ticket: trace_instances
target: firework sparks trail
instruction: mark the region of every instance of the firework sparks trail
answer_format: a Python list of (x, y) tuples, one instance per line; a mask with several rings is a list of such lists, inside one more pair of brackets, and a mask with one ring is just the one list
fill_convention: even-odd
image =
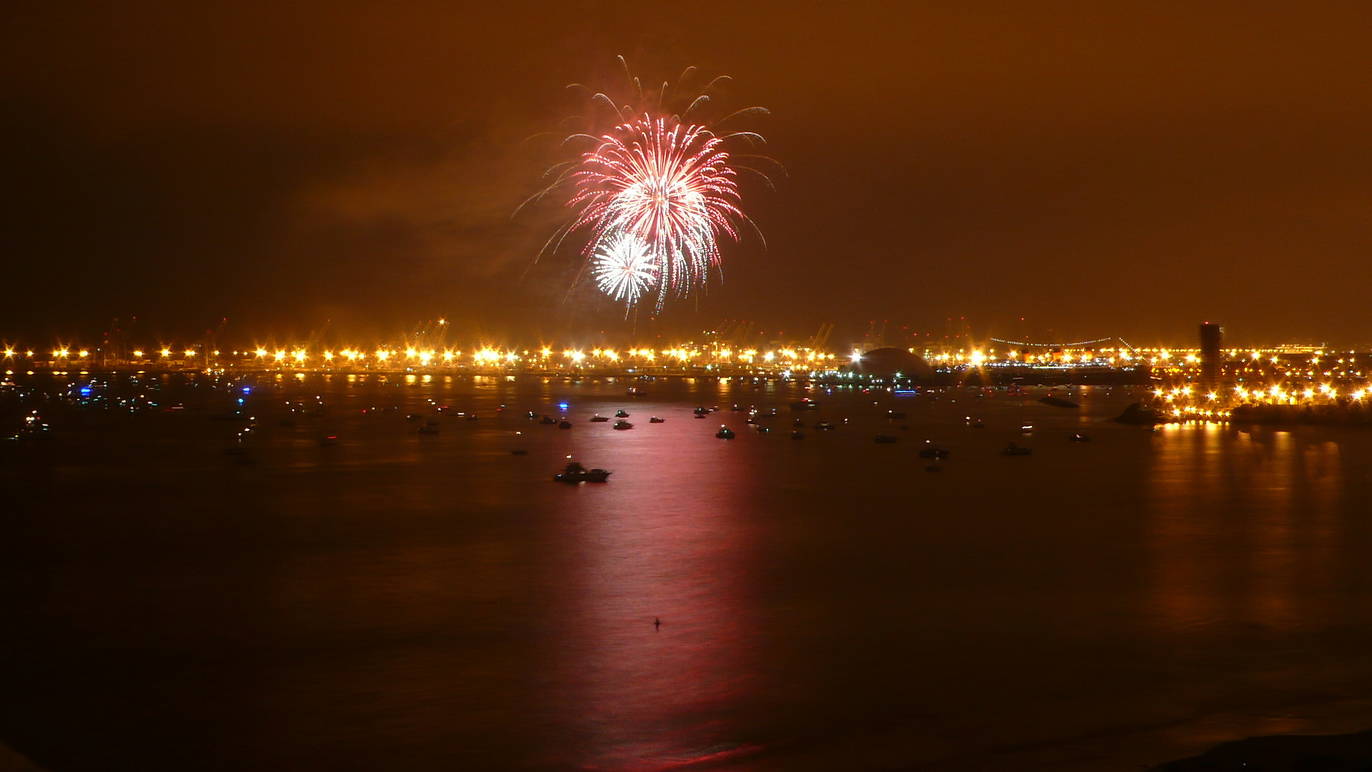
[[(646, 90), (620, 57), (635, 103), (619, 105), (603, 91), (590, 94), (591, 113), (608, 109), (613, 114), (613, 126), (574, 132), (562, 141), (563, 147), (584, 142), (588, 149), (575, 158), (552, 166), (545, 175), (550, 181), (524, 203), (535, 202), (566, 186), (572, 188), (566, 203), (574, 213), (550, 238), (541, 253), (557, 250), (572, 233), (586, 233), (583, 253), (601, 291), (631, 308), (654, 288), (659, 312), (669, 297), (685, 297), (707, 286), (712, 273), (723, 275), (719, 240), (738, 241), (744, 225), (761, 239), (761, 234), (743, 210), (738, 181), (740, 171), (751, 173), (772, 188), (769, 175), (751, 164), (757, 161), (781, 166), (764, 155), (731, 153), (725, 143), (763, 144), (766, 140), (753, 131), (722, 130), (722, 125), (747, 116), (768, 113), (761, 106), (739, 109), (714, 122), (705, 118), (716, 88), (732, 79), (725, 75), (714, 78), (702, 90), (677, 96), (666, 82), (660, 90)], [(626, 284), (610, 280), (630, 245), (645, 253), (634, 258), (651, 269), (651, 278), (640, 276)], [(670, 98), (688, 106), (675, 112), (667, 107)], [(696, 69), (687, 68), (680, 81), (683, 85)]]
[(657, 281), (658, 271), (648, 244), (632, 232), (619, 232), (602, 239), (593, 258), (592, 272), (600, 290), (610, 297), (625, 302), (627, 313), (639, 300), (644, 293), (652, 289)]
[(570, 229), (588, 228), (592, 249), (610, 233), (632, 233), (648, 247), (659, 277), (657, 305), (660, 309), (669, 293), (684, 295), (707, 282), (710, 269), (720, 265), (717, 235), (739, 239), (735, 222), (743, 220), (735, 172), (728, 164), (729, 154), (722, 149), (722, 141), (701, 126), (667, 126), (665, 119), (643, 119), (604, 136), (599, 147), (585, 154), (581, 167), (574, 175), (576, 187), (569, 204), (579, 212)]

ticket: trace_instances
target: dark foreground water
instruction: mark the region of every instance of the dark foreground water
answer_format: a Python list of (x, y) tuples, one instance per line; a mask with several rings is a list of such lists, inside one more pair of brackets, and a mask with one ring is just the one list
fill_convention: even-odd
[[(259, 422), (245, 457), (223, 452), (240, 423), (209, 418), (227, 404), (228, 390), (155, 378), (157, 409), (135, 415), (72, 410), (48, 440), (4, 444), (0, 739), (53, 770), (594, 768), (859, 769), (1136, 769), (1250, 734), (1372, 725), (1372, 432), (1190, 426), (1150, 430), (1107, 423), (1131, 398), (1125, 390), (1082, 389), (1080, 412), (997, 391), (911, 398), (715, 380), (646, 382), (647, 396), (626, 398), (626, 380), (357, 379), (260, 380), (245, 407)], [(615, 471), (608, 485), (568, 487), (549, 480), (566, 455)], [(824, 404), (801, 418), (850, 423), (792, 441), (790, 402), (808, 393)], [(441, 414), (439, 435), (420, 435), (404, 413), (434, 414), (431, 402), (481, 415), (476, 422)], [(732, 403), (780, 409), (769, 434), (752, 432)], [(915, 451), (926, 436), (953, 450), (942, 471), (928, 473)], [(552, 412), (565, 400), (573, 430), (530, 423), (524, 411)], [(637, 427), (624, 433), (586, 418), (625, 407)], [(324, 415), (291, 415), (284, 401), (321, 396)], [(1031, 458), (998, 455), (1010, 440), (1033, 446)], [(725, 408), (704, 421), (691, 418), (698, 404)], [(720, 422), (738, 430), (734, 441), (714, 439)], [(897, 444), (873, 444), (876, 432), (899, 435)]]

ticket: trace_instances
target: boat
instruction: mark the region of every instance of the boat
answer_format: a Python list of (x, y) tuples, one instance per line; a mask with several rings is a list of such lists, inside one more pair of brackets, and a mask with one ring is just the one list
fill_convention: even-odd
[(704, 414), (696, 414), (693, 418), (700, 419), (705, 419), (707, 416)]
[(597, 414), (589, 418), (590, 422), (608, 422), (609, 418)]
[(1127, 406), (1120, 416), (1114, 418), (1116, 422), (1127, 424), (1152, 426), (1164, 422), (1165, 418), (1160, 411), (1146, 407), (1140, 402), (1134, 402)]
[(694, 409), (693, 413), (699, 417), (705, 416), (709, 411), (708, 409), (702, 406), (699, 406)]
[(616, 410), (615, 417), (618, 418), (625, 418), (629, 417), (629, 413), (622, 409)]
[(618, 430), (628, 430), (632, 429), (634, 425), (630, 422), (625, 420), (619, 420), (613, 425), (613, 429)]
[(338, 445), (338, 439), (337, 435), (327, 435), (319, 438), (319, 445), (322, 447), (328, 447)]
[(646, 392), (643, 388), (632, 386), (626, 390), (626, 396), (633, 397), (643, 396)]
[(757, 433), (762, 434), (769, 433), (770, 429), (768, 427), (759, 425), (754, 427)]
[(1090, 436), (1078, 433), (1073, 433), (1068, 439), (1073, 442), (1090, 442), (1091, 438)]
[(906, 417), (906, 413), (904, 412), (892, 410), (888, 410), (888, 419), (897, 420), (904, 420)]
[(921, 449), (918, 454), (922, 458), (939, 460), (947, 458), (950, 454), (949, 450), (935, 444), (930, 440), (926, 439), (924, 445)]
[(895, 435), (879, 434), (874, 437), (874, 442), (878, 444), (892, 444), (897, 442), (898, 438)]
[(665, 422), (665, 419), (657, 416), (651, 416), (649, 420), (650, 423), (659, 424)]
[(798, 401), (790, 403), (791, 410), (796, 411), (819, 409), (819, 403), (809, 398), (804, 398)]
[(826, 421), (821, 421), (816, 423), (814, 428), (821, 431), (831, 431), (835, 429), (834, 425)]
[(562, 472), (554, 475), (555, 481), (573, 484), (577, 484), (585, 482), (598, 483), (606, 482), (611, 472), (604, 469), (594, 468), (588, 469), (576, 461), (570, 461)]
[(734, 432), (726, 426), (721, 426), (721, 427), (715, 436), (720, 439), (732, 439), (736, 436)]
[(540, 424), (549, 425), (553, 425), (558, 423), (558, 421), (552, 417), (546, 415), (541, 417)]
[(1040, 403), (1056, 407), (1067, 408), (1077, 408), (1081, 407), (1078, 403), (1052, 395), (1048, 395), (1038, 400)]
[(1028, 434), (1032, 432), (1034, 428), (1032, 424), (1024, 424), (1020, 426), (1020, 431), (1025, 434)]
[(793, 430), (791, 433), (791, 439), (796, 440), (804, 439), (805, 435), (802, 431), (798, 430)]
[(572, 429), (572, 424), (568, 421), (564, 419), (558, 422), (559, 429)]
[(1024, 446), (1020, 446), (1011, 441), (1002, 451), (1002, 455), (1009, 456), (1027, 456), (1032, 454), (1032, 449)]

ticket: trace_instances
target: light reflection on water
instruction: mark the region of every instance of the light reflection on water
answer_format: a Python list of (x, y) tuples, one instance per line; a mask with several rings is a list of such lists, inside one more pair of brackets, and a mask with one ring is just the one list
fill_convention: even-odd
[[(1283, 430), (1191, 424), (1149, 430), (1107, 423), (1130, 398), (1104, 389), (1082, 390), (1083, 410), (1068, 412), (997, 392), (902, 399), (851, 392), (817, 394), (825, 409), (804, 415), (806, 440), (789, 439), (798, 386), (698, 379), (649, 383), (647, 397), (626, 398), (627, 379), (350, 377), (333, 379), (264, 378), (256, 392), (263, 433), (250, 464), (222, 455), (224, 425), (197, 415), (152, 415), (116, 430), (96, 425), (23, 458), (7, 456), (3, 479), (28, 517), (9, 570), (42, 578), (14, 603), (22, 622), (5, 642), (23, 715), (5, 714), (7, 736), (87, 769), (109, 761), (67, 741), (73, 726), (96, 748), (129, 747), (149, 769), (216, 755), (241, 767), (294, 768), (305, 758), (335, 769), (516, 766), (633, 769), (707, 762), (746, 768), (886, 767), (1060, 769), (1085, 751), (1152, 762), (1264, 728), (1311, 728), (1309, 706), (1372, 693), (1372, 583), (1367, 578), (1370, 437), (1334, 428)], [(615, 471), (608, 485), (565, 487), (549, 481), (565, 455)], [(471, 422), (443, 416), (439, 435), (421, 437), (405, 412), (432, 414), (431, 401), (482, 416)], [(330, 414), (280, 423), (279, 401), (323, 393)], [(781, 409), (767, 436), (754, 433), (731, 403)], [(914, 453), (926, 437), (954, 450), (936, 474)], [(586, 419), (625, 406), (637, 428), (621, 433)], [(571, 431), (529, 422), (525, 411), (552, 412), (565, 400)], [(998, 455), (1011, 439), (1035, 448), (1029, 459)], [(56, 504), (32, 479), (62, 484)], [(712, 437), (721, 422), (739, 432), (732, 442)], [(704, 421), (690, 415), (700, 404), (723, 408)], [(897, 434), (899, 444), (874, 445), (876, 432)], [(339, 435), (337, 447), (320, 448), (321, 431)], [(821, 418), (841, 424), (833, 433), (812, 429)], [(1092, 443), (1067, 443), (1072, 431), (1091, 434)], [(176, 728), (175, 742), (145, 727)]]

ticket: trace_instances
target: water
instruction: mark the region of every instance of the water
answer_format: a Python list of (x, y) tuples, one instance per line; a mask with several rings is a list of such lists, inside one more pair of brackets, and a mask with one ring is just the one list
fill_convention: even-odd
[[(1106, 422), (1134, 397), (1125, 389), (1080, 389), (1080, 412), (1001, 392), (906, 398), (769, 383), (664, 380), (646, 384), (647, 396), (626, 398), (627, 380), (295, 378), (263, 379), (245, 407), (259, 422), (247, 456), (223, 452), (239, 423), (209, 420), (230, 397), (203, 380), (153, 379), (160, 410), (131, 415), (53, 408), (55, 438), (3, 446), (4, 528), (1, 739), (53, 770), (138, 769), (721, 768), (1136, 769), (1244, 735), (1372, 723), (1372, 578), (1368, 578), (1371, 433), (1325, 427), (1242, 431), (1209, 424), (1146, 430)], [(567, 456), (615, 471), (608, 485), (562, 486), (549, 479)], [(404, 413), (434, 414), (431, 402), (479, 414), (477, 422), (439, 415), (441, 433), (424, 437)], [(769, 434), (754, 433), (733, 403), (780, 409)], [(953, 450), (940, 472), (928, 472), (915, 450), (928, 437)], [(529, 422), (524, 411), (552, 412), (565, 400), (572, 431)], [(631, 412), (632, 432), (586, 420), (622, 407)], [(790, 421), (850, 423), (792, 441)], [(283, 403), (319, 396), (328, 413), (292, 416)], [(822, 401), (821, 411), (791, 414), (788, 403), (807, 394)], [(1033, 457), (1001, 457), (1009, 440), (1034, 447)], [(690, 414), (701, 403), (724, 408), (703, 421)], [(738, 431), (732, 442), (712, 436), (722, 422)], [(897, 444), (874, 444), (876, 432), (899, 435)]]

